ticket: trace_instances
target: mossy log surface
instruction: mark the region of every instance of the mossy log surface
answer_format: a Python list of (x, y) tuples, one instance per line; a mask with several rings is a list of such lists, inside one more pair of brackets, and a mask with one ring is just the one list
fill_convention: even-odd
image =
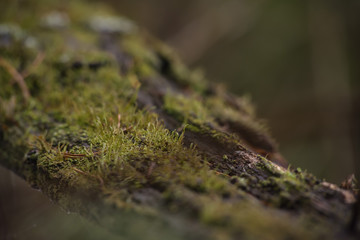
[(355, 200), (353, 192), (323, 181), (302, 170), (289, 168), (263, 124), (255, 116), (252, 106), (246, 98), (233, 96), (220, 87), (207, 82), (199, 71), (189, 71), (170, 49), (128, 20), (117, 16), (104, 6), (72, 1), (60, 4), (36, 1), (13, 17), (10, 6), (2, 17), (0, 31), (0, 163), (15, 172), (66, 210), (79, 213), (127, 239), (324, 239), (353, 238), (345, 230), (351, 215), (351, 207)]

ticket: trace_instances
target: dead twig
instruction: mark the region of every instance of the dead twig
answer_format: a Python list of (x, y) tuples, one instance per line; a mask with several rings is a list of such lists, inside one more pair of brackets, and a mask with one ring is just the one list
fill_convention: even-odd
[(86, 157), (86, 155), (84, 154), (75, 154), (67, 153), (63, 153), (63, 157), (70, 158), (75, 158)]
[(32, 71), (38, 67), (43, 61), (45, 57), (45, 54), (43, 52), (39, 52), (34, 60), (28, 68), (24, 71), (23, 71), (21, 75), (22, 75), (24, 79), (30, 75)]
[(13, 78), (20, 88), (23, 96), (25, 100), (27, 103), (30, 97), (30, 93), (28, 88), (26, 84), (22, 75), (7, 61), (4, 58), (0, 57), (0, 66), (3, 66)]

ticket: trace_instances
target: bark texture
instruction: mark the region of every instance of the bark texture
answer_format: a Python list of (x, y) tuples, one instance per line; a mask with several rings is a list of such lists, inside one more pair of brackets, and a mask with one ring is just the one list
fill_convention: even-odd
[(9, 6), (0, 26), (0, 163), (22, 177), (68, 211), (77, 212), (128, 239), (332, 239), (356, 237), (345, 231), (355, 199), (353, 192), (320, 180), (303, 170), (289, 168), (263, 124), (256, 117), (248, 99), (231, 95), (220, 87), (208, 83), (200, 72), (187, 69), (170, 49), (126, 19), (115, 15), (107, 7), (75, 1), (65, 3), (36, 1), (31, 7), (21, 10), (14, 19)]

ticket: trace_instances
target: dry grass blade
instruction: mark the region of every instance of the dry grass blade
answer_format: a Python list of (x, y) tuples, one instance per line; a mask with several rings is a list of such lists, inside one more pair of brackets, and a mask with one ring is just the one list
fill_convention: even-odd
[(1, 57), (0, 58), (0, 66), (3, 66), (9, 73), (13, 78), (15, 81), (19, 86), (22, 92), (22, 94), (26, 102), (28, 101), (30, 97), (30, 93), (28, 88), (26, 84), (22, 75), (7, 61)]
[(21, 76), (22, 75), (24, 79), (30, 75), (32, 71), (38, 67), (43, 61), (45, 57), (45, 54), (43, 52), (39, 52), (34, 60), (28, 68), (23, 72), (22, 72)]

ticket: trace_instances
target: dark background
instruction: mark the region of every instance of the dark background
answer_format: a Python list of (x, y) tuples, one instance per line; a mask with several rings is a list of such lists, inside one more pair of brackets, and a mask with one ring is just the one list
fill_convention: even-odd
[[(354, 115), (358, 113), (360, 46), (360, 1), (354, 0), (343, 1), (339, 0), (208, 0), (105, 0), (119, 13), (132, 19), (151, 33), (173, 47), (187, 64), (193, 68), (202, 68), (209, 80), (224, 84), (235, 94), (249, 96), (256, 105), (258, 116), (267, 121), (272, 134), (278, 141), (280, 150), (292, 166), (306, 169), (314, 174), (331, 182), (339, 183), (350, 174), (355, 172), (355, 150), (359, 150), (356, 140), (358, 136), (354, 129), (359, 125)], [(39, 192), (29, 188), (27, 184), (6, 169), (0, 168), (0, 239), (115, 239), (111, 234), (76, 215), (66, 213), (53, 204)], [(21, 7), (21, 1), (8, 1), (0, 0), (0, 6), (11, 2), (16, 7)]]

